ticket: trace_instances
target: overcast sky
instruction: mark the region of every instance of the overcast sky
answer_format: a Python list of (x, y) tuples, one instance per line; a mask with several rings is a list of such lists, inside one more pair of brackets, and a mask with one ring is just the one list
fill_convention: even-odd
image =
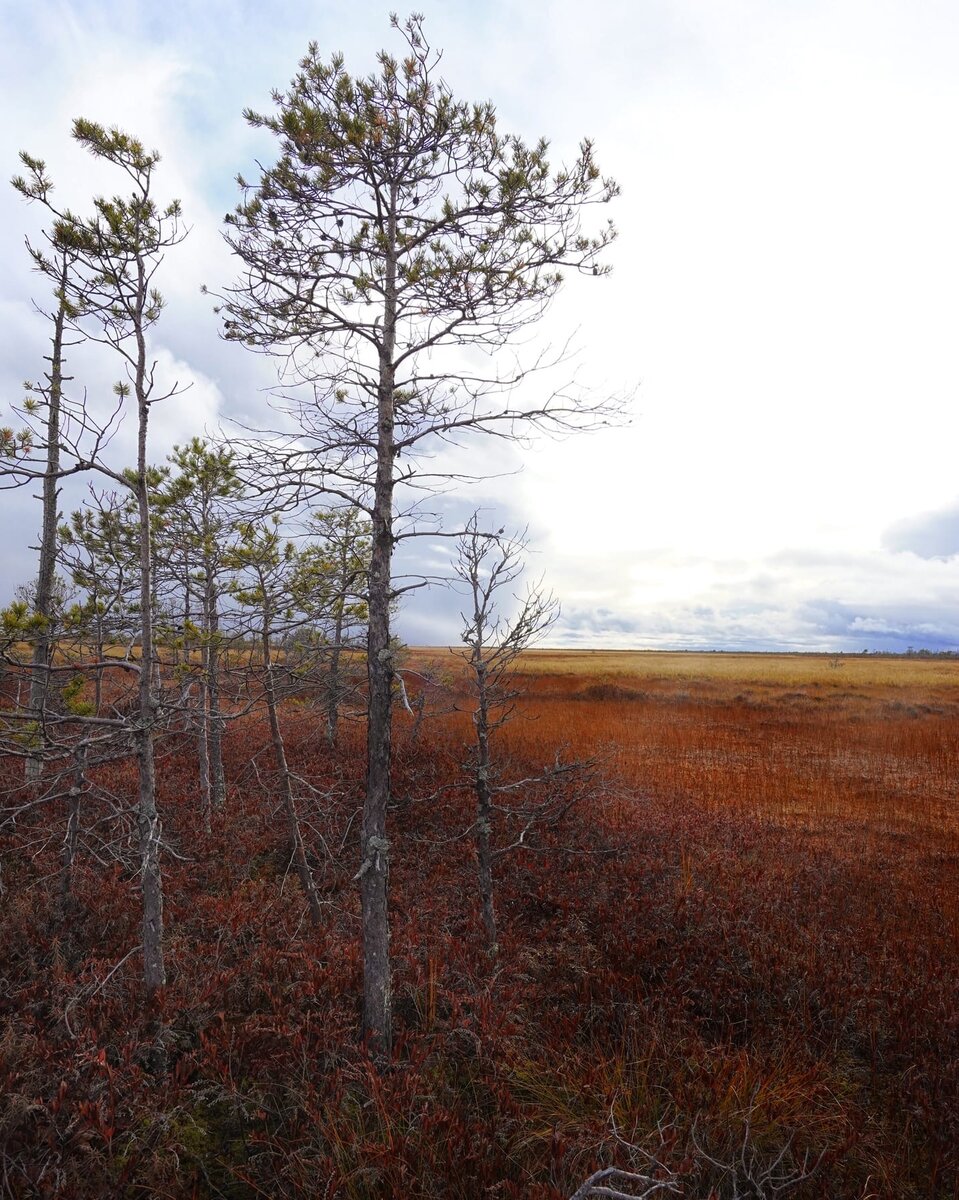
[[(480, 460), (485, 470), (507, 473), (468, 498), (531, 530), (533, 570), (545, 575), (564, 607), (551, 641), (576, 645), (860, 650), (959, 647), (959, 154), (959, 5), (953, 0), (646, 0), (422, 2), (428, 35), (445, 50), (442, 73), (457, 97), (495, 102), (502, 130), (550, 138), (556, 160), (572, 157), (581, 136), (593, 138), (601, 167), (623, 186), (611, 214), (620, 229), (609, 280), (572, 280), (550, 315), (543, 337), (575, 336), (578, 375), (599, 392), (636, 389), (629, 427)], [(309, 40), (345, 53), (349, 70), (367, 72), (379, 47), (398, 47), (381, 4), (227, 0), (0, 0), (0, 75), (4, 91), (0, 154), (8, 177), (22, 148), (46, 160), (61, 198), (84, 212), (93, 190), (112, 188), (68, 137), (76, 115), (122, 126), (162, 152), (157, 191), (181, 198), (191, 234), (169, 258), (159, 281), (169, 303), (153, 342), (165, 376), (193, 384), (186, 396), (155, 409), (154, 457), (231, 415), (256, 419), (273, 376), (268, 363), (222, 342), (202, 282), (221, 287), (236, 273), (220, 237), (222, 215), (236, 203), (235, 174), (255, 175), (254, 158), (273, 159), (270, 142), (243, 124), (242, 108), (267, 109), (271, 89), (286, 86)], [(43, 218), (8, 187), (0, 192), (0, 420), (41, 365), (48, 330), (30, 305), (43, 286), (30, 272), (22, 237), (37, 234)], [(27, 495), (0, 494), (2, 598), (31, 573), (39, 504)], [(437, 643), (457, 637), (456, 598), (437, 592), (409, 601), (399, 624), (408, 641)], [(116, 367), (81, 355), (69, 364), (92, 391), (109, 383)], [(133, 451), (125, 430), (114, 447), (120, 459)]]

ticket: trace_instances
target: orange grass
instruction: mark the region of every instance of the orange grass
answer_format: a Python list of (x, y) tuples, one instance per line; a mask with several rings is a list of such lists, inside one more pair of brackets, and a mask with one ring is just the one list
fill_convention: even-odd
[[(500, 780), (526, 778), (556, 758), (603, 757), (605, 772), (558, 825), (497, 865), (501, 944), (495, 964), (486, 956), (475, 895), (471, 798), (461, 770), (472, 731), (463, 662), (443, 650), (409, 652), (411, 700), (425, 685), (436, 714), (413, 737), (414, 719), (396, 710), (391, 886), (397, 1050), (392, 1068), (378, 1076), (355, 1042), (360, 975), (356, 873), (364, 752), (362, 722), (348, 722), (334, 754), (308, 701), (286, 707), (285, 731), (326, 918), (311, 931), (292, 875), (262, 713), (252, 712), (227, 728), (228, 806), (201, 832), (193, 738), (174, 735), (160, 748), (159, 801), (172, 853), (165, 861), (170, 983), (155, 1010), (143, 1005), (135, 959), (109, 975), (137, 943), (136, 858), (130, 849), (116, 865), (83, 852), (68, 922), (57, 916), (54, 885), (64, 812), (38, 809), (3, 835), (4, 899), (0, 914), (0, 1178), (8, 1194), (30, 1196), (301, 1197), (562, 1200), (598, 1165), (631, 1160), (613, 1130), (678, 1171), (686, 1200), (753, 1195), (714, 1162), (782, 1162), (797, 1171), (807, 1151), (822, 1169), (789, 1195), (810, 1200), (959, 1200), (959, 834), (954, 796), (959, 718), (959, 663), (793, 656), (532, 652), (519, 663), (526, 696), (494, 741)], [(102, 767), (100, 780), (113, 796), (135, 796), (135, 772), (130, 762)], [(9, 796), (20, 786), (19, 763), (0, 763)], [(85, 828), (106, 814), (91, 797)]]
[[(801, 827), (808, 833), (832, 836), (840, 826), (848, 836), (887, 840), (936, 838), (935, 852), (957, 852), (959, 832), (959, 661), (855, 656), (563, 651), (528, 651), (519, 663), (520, 714), (502, 735), (511, 751), (526, 757), (549, 756), (553, 746), (566, 746), (576, 755), (601, 755), (620, 783), (671, 803), (690, 802), (718, 812), (732, 811)], [(442, 650), (414, 650), (413, 663), (458, 672), (458, 657)]]
[[(664, 876), (649, 881), (651, 903), (662, 902), (663, 882), (673, 893), (675, 921), (691, 935), (665, 976), (718, 1031), (741, 1028), (746, 1044), (769, 1055), (780, 1038), (780, 1058), (761, 1080), (763, 1088), (782, 1089), (784, 1079), (808, 1079), (798, 1090), (794, 1129), (815, 1124), (822, 1088), (844, 1109), (885, 1130), (864, 1195), (958, 1195), (959, 1054), (959, 662), (910, 658), (550, 651), (527, 652), (519, 664), (517, 685), (525, 691), (515, 720), (500, 735), (501, 753), (521, 761), (548, 762), (558, 744), (572, 757), (600, 755), (615, 786), (582, 813), (588, 821), (638, 847), (658, 844)], [(916, 1132), (926, 1119), (947, 1121), (938, 1150), (925, 1159), (915, 1157)], [(419, 650), (413, 660), (450, 672), (450, 653)], [(829, 1046), (810, 1060), (806, 1038), (820, 1027)], [(680, 1114), (684, 1107), (681, 1069), (668, 1087)], [(771, 1046), (760, 1014), (781, 1010)], [(700, 1058), (673, 1030), (670, 1053)], [(834, 1175), (813, 1194), (847, 1194)], [(807, 1044), (807, 1053), (797, 1055), (792, 1036)], [(581, 886), (598, 886), (588, 869)]]

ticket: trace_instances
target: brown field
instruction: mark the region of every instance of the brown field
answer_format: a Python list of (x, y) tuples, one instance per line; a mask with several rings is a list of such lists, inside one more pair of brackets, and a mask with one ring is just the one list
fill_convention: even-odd
[[(511, 744), (535, 755), (537, 746), (567, 745), (579, 753), (603, 755), (618, 779), (644, 793), (725, 812), (735, 812), (802, 827), (808, 833), (850, 832), (890, 840), (935, 838), (937, 853), (959, 849), (959, 660), (869, 656), (540, 650), (525, 653), (518, 668), (518, 686), (523, 690), (522, 717), (505, 734)], [(454, 651), (433, 648), (413, 651), (413, 663), (450, 669), (459, 663)]]
[[(757, 1087), (790, 1095), (797, 1126), (816, 1119), (803, 1085), (823, 1069), (838, 1112), (861, 1088), (866, 1059), (869, 1099), (857, 1121), (885, 1126), (889, 1149), (877, 1153), (860, 1195), (959, 1197), (959, 661), (901, 657), (539, 650), (523, 655), (517, 682), (525, 691), (516, 720), (502, 732), (503, 742), (521, 761), (542, 761), (555, 745), (572, 755), (597, 755), (615, 784), (597, 805), (596, 821), (634, 844), (655, 879), (659, 864), (673, 894), (677, 919), (697, 928), (698, 950), (682, 944), (669, 971), (699, 995), (714, 993), (706, 1007), (720, 1027), (747, 1029)], [(916, 1157), (912, 1137), (925, 1118), (941, 1125), (933, 1158)], [(787, 997), (765, 1064), (761, 1014)], [(413, 659), (449, 671), (450, 651), (422, 649)], [(823, 1057), (809, 1056), (810, 1024), (828, 1028)], [(855, 1195), (834, 1174), (809, 1195)], [(718, 974), (689, 985), (706, 960)]]
[[(409, 651), (407, 689), (435, 712), (418, 730), (405, 711), (396, 710), (391, 882), (397, 1053), (389, 1072), (375, 1073), (355, 1039), (358, 994), (357, 815), (363, 780), (363, 724), (347, 723), (340, 748), (331, 754), (307, 697), (287, 706), (286, 736), (327, 918), (311, 930), (291, 870), (261, 712), (246, 714), (227, 730), (228, 803), (206, 834), (199, 823), (193, 739), (174, 733), (160, 752), (160, 806), (172, 853), (164, 863), (171, 984), (152, 1011), (144, 1006), (138, 978), (136, 861), (121, 839), (111, 859), (94, 839), (79, 864), (69, 921), (56, 908), (56, 877), (65, 801), (30, 812), (2, 837), (4, 899), (0, 915), (0, 1180), (12, 1196), (300, 1197), (564, 1200), (597, 1165), (664, 1163), (687, 1200), (782, 1196), (820, 1200), (958, 1200), (959, 1162), (959, 663), (947, 660), (833, 656), (533, 651), (519, 662), (517, 714), (495, 737), (499, 781), (530, 778), (557, 758), (598, 761), (564, 820), (497, 865), (501, 944), (495, 964), (486, 956), (474, 893), (471, 798), (460, 771), (470, 734), (469, 693), (461, 659), (442, 648)], [(104, 798), (135, 796), (132, 762), (102, 768)], [(112, 809), (91, 794), (85, 816), (92, 835)], [(19, 765), (0, 762), (9, 797), (17, 793)]]

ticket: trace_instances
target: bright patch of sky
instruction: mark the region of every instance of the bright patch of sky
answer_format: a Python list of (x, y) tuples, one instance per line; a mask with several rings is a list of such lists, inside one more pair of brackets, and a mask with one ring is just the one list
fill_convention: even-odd
[[(579, 645), (845, 648), (959, 645), (959, 491), (954, 464), (959, 425), (959, 290), (959, 161), (953, 149), (959, 117), (959, 7), (949, 1), (871, 0), (666, 0), (524, 3), (495, 0), (482, 5), (421, 3), (432, 42), (444, 48), (443, 74), (457, 96), (496, 103), (503, 128), (551, 140), (557, 160), (571, 156), (583, 135), (594, 139), (600, 165), (622, 183), (611, 279), (571, 281), (541, 331), (555, 345), (575, 331), (577, 377), (598, 392), (635, 390), (628, 427), (507, 452), (476, 448), (477, 469), (499, 477), (442, 505), (451, 522), (478, 502), (498, 521), (530, 528), (534, 572), (544, 574), (565, 607), (551, 640)], [(376, 49), (397, 44), (381, 6), (203, 0), (7, 3), (0, 4), (0, 72), (5, 83), (0, 159), (12, 176), (21, 147), (46, 160), (62, 198), (82, 211), (94, 190), (113, 187), (67, 136), (75, 115), (122, 126), (162, 152), (159, 192), (181, 197), (191, 234), (170, 256), (159, 281), (169, 303), (154, 340), (162, 370), (195, 386), (156, 419), (155, 457), (233, 414), (255, 421), (273, 377), (269, 364), (221, 341), (202, 282), (218, 289), (236, 274), (218, 230), (235, 199), (234, 176), (272, 158), (270, 138), (245, 126), (242, 108), (268, 109), (270, 90), (285, 87), (310, 39), (345, 54), (352, 71), (371, 70)], [(0, 384), (5, 406), (41, 368), (47, 330), (30, 305), (43, 292), (21, 245), (25, 233), (36, 238), (42, 219), (8, 188), (0, 193), (0, 312), (7, 335), (0, 345)], [(38, 504), (26, 493), (0, 495), (2, 598), (35, 569), (24, 532), (39, 524)], [(399, 624), (411, 640), (438, 642), (456, 638), (458, 600), (442, 589), (411, 598)], [(110, 368), (79, 355), (90, 389), (108, 388)], [(419, 552), (438, 574), (445, 544)], [(83, 493), (67, 489), (65, 508)]]

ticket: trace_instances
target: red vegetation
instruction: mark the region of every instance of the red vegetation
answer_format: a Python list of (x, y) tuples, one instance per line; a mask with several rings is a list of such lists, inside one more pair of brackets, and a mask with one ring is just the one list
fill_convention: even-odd
[[(732, 1196), (735, 1174), (710, 1162), (772, 1164), (779, 1154), (787, 1174), (818, 1161), (816, 1173), (787, 1194), (814, 1197), (959, 1197), (959, 819), (955, 805), (959, 710), (955, 691), (908, 693), (880, 684), (844, 694), (836, 687), (534, 675), (523, 714), (499, 738), (517, 776), (541, 769), (561, 744), (581, 756), (608, 747), (610, 785), (499, 867), (500, 957), (488, 960), (476, 901), (468, 790), (420, 801), (461, 776), (467, 730), (461, 713), (426, 724), (416, 742), (398, 715), (391, 893), (397, 1049), (391, 1068), (377, 1075), (356, 1040), (360, 986), (356, 884), (363, 731), (352, 727), (334, 756), (324, 744), (322, 722), (300, 705), (286, 712), (291, 767), (303, 781), (300, 805), (327, 919), (321, 931), (310, 929), (273, 792), (265, 721), (246, 717), (227, 732), (228, 807), (202, 832), (191, 743), (165, 742), (159, 764), (171, 983), (150, 1011), (141, 999), (135, 862), (120, 827), (108, 851), (80, 851), (71, 910), (58, 912), (56, 874), (65, 813), (55, 806), (26, 814), (4, 841), (0, 930), (0, 1196), (75, 1197), (566, 1197), (598, 1165), (644, 1161), (622, 1141), (659, 1155), (689, 1197)], [(119, 764), (100, 781), (117, 796), (134, 794), (133, 768)], [(5, 763), (4, 785), (12, 787), (21, 767)], [(103, 815), (91, 800), (85, 829)]]

